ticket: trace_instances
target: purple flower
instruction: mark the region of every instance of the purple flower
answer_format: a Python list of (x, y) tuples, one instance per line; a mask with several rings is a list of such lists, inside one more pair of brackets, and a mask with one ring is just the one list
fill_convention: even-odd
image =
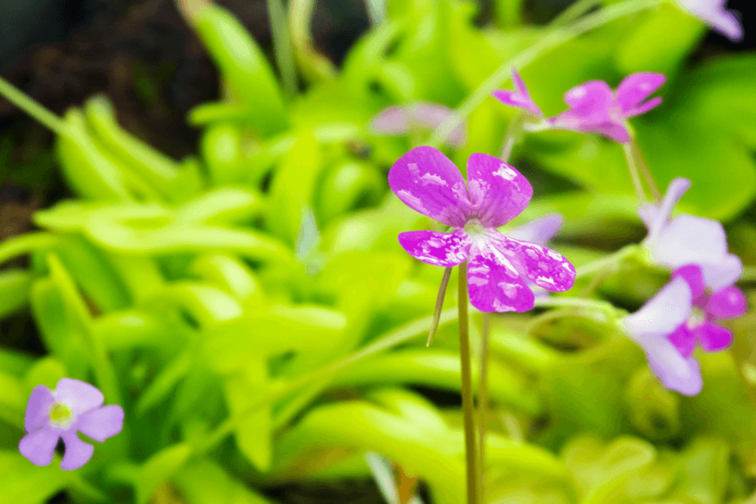
[(77, 431), (96, 441), (103, 442), (121, 431), (124, 417), (123, 409), (116, 405), (102, 406), (104, 399), (103, 395), (96, 387), (76, 379), (62, 378), (58, 383), (54, 393), (42, 384), (34, 388), (29, 400), (25, 416), (25, 428), (28, 434), (19, 442), (19, 451), (35, 465), (45, 466), (50, 464), (58, 441), (62, 438), (65, 445), (65, 453), (60, 467), (65, 470), (75, 470), (87, 463), (93, 455), (94, 447), (80, 440)]
[(684, 279), (679, 277), (674, 279), (662, 289), (639, 310), (635, 313), (625, 317), (621, 321), (622, 328), (645, 352), (650, 368), (666, 388), (677, 391), (685, 395), (696, 395), (701, 391), (703, 383), (698, 362), (690, 355), (684, 355), (671, 340), (669, 336), (688, 320), (691, 314), (693, 297), (690, 287)]
[(734, 42), (740, 41), (743, 37), (743, 28), (740, 22), (739, 17), (734, 11), (725, 9), (726, 0), (678, 0), (679, 4), (682, 9), (711, 27), (711, 28), (727, 37)]
[(539, 107), (534, 103), (526, 86), (517, 72), (513, 67), (512, 72), (512, 80), (518, 91), (496, 90), (492, 94), (495, 98), (506, 105), (523, 109), (536, 116), (543, 117), (543, 114)]
[(469, 260), (468, 277), (471, 303), (483, 312), (528, 311), (534, 306), (534, 294), (527, 285), (528, 280), (550, 291), (565, 291), (572, 287), (575, 277), (574, 267), (561, 255), (545, 247), (503, 235), (495, 229), (505, 224), (524, 210), (532, 197), (532, 186), (518, 171), (497, 158), (484, 154), (471, 154), (467, 165), (468, 183), (467, 185), (455, 165), (440, 152), (432, 147), (419, 147), (410, 151), (397, 161), (391, 169), (388, 177), (390, 186), (399, 199), (415, 210), (454, 229), (449, 233), (422, 231), (407, 232), (399, 234), (399, 242), (407, 252), (419, 260), (436, 266), (453, 267)]
[(562, 215), (556, 213), (551, 214), (535, 219), (508, 232), (507, 235), (511, 238), (544, 246), (555, 236), (565, 221)]
[(744, 295), (740, 289), (731, 285), (714, 292), (706, 287), (706, 283), (702, 269), (695, 265), (690, 265), (677, 269), (673, 274), (673, 278), (681, 278), (687, 282), (692, 294), (692, 313), (686, 322), (682, 324), (668, 337), (684, 357), (688, 357), (694, 352), (697, 342), (703, 350), (709, 352), (715, 352), (727, 348), (732, 342), (733, 335), (729, 330), (717, 324), (718, 320), (740, 317), (747, 311), (747, 303)]
[(628, 142), (630, 138), (625, 123), (626, 119), (646, 112), (659, 105), (663, 100), (659, 97), (644, 101), (667, 80), (663, 74), (643, 72), (630, 75), (621, 82), (615, 93), (607, 83), (602, 81), (589, 81), (570, 90), (565, 94), (564, 99), (571, 108), (556, 117), (548, 119), (553, 128), (598, 133), (622, 143)]
[(732, 284), (742, 275), (742, 263), (738, 257), (728, 252), (726, 234), (721, 224), (714, 220), (683, 214), (671, 219), (673, 208), (691, 184), (689, 180), (682, 178), (677, 178), (670, 183), (666, 194), (660, 204), (644, 205), (639, 209), (639, 213), (648, 230), (648, 235), (643, 242), (653, 261), (672, 270), (692, 264), (698, 265), (702, 269), (705, 285), (715, 292)]
[[(404, 135), (416, 129), (434, 129), (456, 115), (454, 110), (442, 105), (424, 102), (417, 102), (407, 105), (388, 107), (377, 114), (371, 121), (371, 128), (378, 133), (391, 136), (399, 136)], [(448, 144), (454, 147), (462, 147), (466, 141), (466, 131), (464, 123), (460, 123), (448, 136), (446, 140)]]

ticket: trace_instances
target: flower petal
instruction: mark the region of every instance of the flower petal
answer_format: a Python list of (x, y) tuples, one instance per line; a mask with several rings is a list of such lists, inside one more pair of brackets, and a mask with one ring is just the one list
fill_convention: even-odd
[(642, 104), (637, 107), (630, 110), (624, 114), (624, 118), (628, 118), (640, 115), (645, 113), (660, 105), (664, 100), (660, 97), (656, 97)]
[(58, 431), (50, 427), (43, 427), (23, 437), (19, 443), (19, 450), (21, 454), (34, 464), (38, 466), (46, 466), (51, 463), (59, 437)]
[(685, 359), (667, 339), (652, 347), (650, 351), (646, 352), (648, 362), (651, 369), (667, 389), (674, 390), (686, 396), (695, 396), (701, 391), (703, 383), (698, 362), (691, 356)]
[(410, 128), (410, 115), (405, 106), (391, 106), (381, 111), (372, 119), (370, 124), (373, 131), (387, 135), (402, 135), (407, 133)]
[(690, 264), (676, 269), (672, 274), (672, 278), (683, 278), (687, 283), (691, 290), (693, 299), (695, 300), (704, 294), (706, 290), (706, 287), (702, 270), (699, 266)]
[(472, 214), (477, 216), (483, 226), (489, 228), (501, 226), (521, 213), (529, 203), (533, 192), (532, 187), (526, 178), (515, 169), (498, 158), (486, 154), (476, 153), (469, 157), (467, 166), (469, 193), (472, 206)]
[(55, 401), (53, 394), (45, 385), (38, 385), (33, 389), (26, 408), (24, 425), (27, 432), (33, 432), (45, 426), (49, 419), (49, 409)]
[(710, 322), (704, 322), (695, 329), (697, 338), (700, 343), (702, 349), (708, 352), (715, 352), (723, 350), (730, 346), (733, 340), (733, 336), (730, 330)]
[(710, 0), (706, 1), (696, 0), (678, 0), (681, 7), (692, 15), (696, 17), (716, 31), (724, 35), (734, 42), (739, 42), (743, 37), (743, 28), (737, 13), (724, 8), (725, 1), (714, 1)]
[(660, 206), (650, 205), (642, 206), (639, 212), (646, 225), (650, 235), (657, 235), (671, 218), (672, 212), (674, 207), (691, 185), (690, 180), (683, 178), (677, 178), (672, 180), (668, 186), (666, 193)]
[(416, 211), (450, 226), (460, 228), (464, 226), (470, 207), (467, 189), (463, 178), (456, 166), (438, 150), (427, 146), (422, 146), (409, 151), (396, 162), (391, 169), (388, 176), (390, 187), (400, 200)]
[(401, 245), (410, 255), (423, 262), (436, 266), (451, 267), (459, 265), (468, 258), (471, 241), (466, 233), (460, 229), (450, 233), (443, 233), (428, 231), (421, 231), (404, 232), (397, 236)]
[(614, 101), (614, 95), (610, 86), (604, 81), (595, 80), (584, 83), (571, 89), (565, 93), (564, 98), (565, 102), (569, 105), (574, 113), (586, 119), (598, 116), (605, 116), (612, 105)]
[(517, 71), (516, 68), (512, 67), (511, 76), (513, 82), (517, 90), (525, 97), (529, 99), (530, 98), (530, 94), (528, 89), (521, 77)]
[(546, 245), (558, 232), (564, 222), (564, 217), (560, 214), (552, 214), (533, 220), (506, 233), (507, 236), (513, 239), (533, 243), (540, 245)]
[(723, 260), (718, 263), (701, 265), (704, 280), (707, 286), (715, 292), (732, 285), (739, 279), (742, 274), (743, 268), (742, 262), (739, 257), (733, 254), (726, 254)]
[(94, 448), (91, 444), (81, 441), (78, 437), (75, 430), (69, 430), (61, 434), (65, 445), (65, 451), (64, 456), (61, 462), (61, 469), (69, 471), (79, 469), (90, 460), (94, 452)]
[(587, 124), (577, 128), (580, 131), (597, 133), (607, 137), (619, 143), (626, 143), (630, 141), (630, 137), (627, 129), (623, 123), (609, 121), (594, 125)]
[[(418, 102), (409, 106), (410, 116), (410, 126), (415, 125), (430, 129), (436, 128), (453, 117), (457, 116), (454, 110), (442, 105), (425, 102)], [(466, 141), (465, 123), (459, 120), (460, 124), (451, 131), (446, 139), (447, 143), (456, 147), (461, 147)]]
[(672, 333), (689, 318), (692, 307), (692, 297), (691, 290), (683, 278), (676, 278), (665, 286), (638, 311), (622, 319), (622, 326), (626, 333), (637, 341), (647, 336), (655, 336), (667, 340), (666, 336)]
[(693, 354), (695, 349), (697, 340), (696, 337), (696, 332), (690, 330), (684, 322), (671, 334), (668, 337), (669, 341), (675, 346), (682, 356), (686, 358)]
[(725, 230), (719, 222), (709, 219), (688, 215), (682, 215), (677, 217), (660, 231), (656, 240), (648, 243), (653, 258), (657, 263), (671, 268), (675, 268), (689, 264), (720, 263), (727, 253), (727, 244)]
[(79, 418), (75, 428), (90, 438), (100, 442), (104, 442), (108, 438), (120, 433), (123, 427), (124, 413), (123, 409), (117, 405), (108, 405), (86, 413)]
[(637, 115), (632, 112), (640, 106), (644, 100), (652, 94), (665, 83), (667, 77), (663, 74), (648, 72), (638, 72), (627, 77), (621, 82), (616, 91), (617, 101), (626, 117), (629, 115)]
[(747, 301), (742, 291), (736, 287), (732, 286), (718, 291), (711, 295), (706, 305), (705, 310), (707, 315), (716, 319), (728, 319), (743, 316), (747, 310)]
[(540, 287), (555, 292), (560, 292), (568, 290), (573, 286), (576, 274), (575, 270), (571, 263), (559, 253), (542, 246), (510, 238), (494, 231), (492, 241), (497, 250), (506, 257), (510, 264), (514, 266), (518, 273)]
[(496, 254), (491, 250), (480, 251), (475, 247), (471, 252), (471, 257), (468, 267), (468, 279), (470, 300), (474, 307), (483, 312), (501, 312), (514, 311), (521, 312), (531, 310), (534, 304), (534, 294), (519, 275), (512, 265), (500, 254)]
[(82, 381), (68, 378), (61, 378), (56, 386), (55, 399), (66, 404), (78, 416), (101, 406), (104, 401), (103, 395), (97, 388), (90, 384)]

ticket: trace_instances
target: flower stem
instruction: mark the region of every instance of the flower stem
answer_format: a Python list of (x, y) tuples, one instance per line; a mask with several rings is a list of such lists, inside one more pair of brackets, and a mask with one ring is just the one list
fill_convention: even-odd
[(451, 273), (452, 268), (445, 268), (444, 272), (437, 296), (436, 304), (435, 306), (428, 338), (426, 346), (430, 346), (437, 330), (443, 305), (444, 299)]
[(625, 16), (643, 11), (662, 4), (663, 0), (626, 0), (626, 1), (608, 6), (591, 15), (579, 19), (572, 25), (565, 27), (553, 27), (543, 38), (502, 65), (472, 92), (452, 116), (435, 129), (429, 145), (436, 147), (465, 119), (498, 87), (509, 81), (512, 67), (522, 69), (548, 51), (585, 33)]
[(480, 361), (480, 372), (478, 396), (478, 409), (479, 423), (478, 427), (479, 473), (479, 494), (480, 502), (485, 502), (485, 474), (486, 470), (485, 449), (485, 443), (488, 418), (488, 389), (487, 385), (488, 373), (488, 359), (490, 335), (490, 313), (482, 313), (482, 331)]
[(607, 256), (577, 268), (576, 274), (576, 278), (587, 276), (595, 273), (604, 271), (612, 268), (616, 268), (623, 260), (638, 253), (641, 248), (637, 245), (634, 244), (626, 246), (619, 250)]
[(654, 200), (657, 203), (661, 202), (662, 198), (661, 193), (644, 159), (641, 150), (636, 140), (633, 136), (630, 143), (633, 155), (637, 165), (640, 169), (640, 171), (648, 186)]
[(0, 76), (0, 94), (15, 105), (42, 124), (57, 134), (61, 134), (64, 129), (64, 124), (61, 119), (34, 100), (22, 92)]
[(467, 268), (466, 261), (458, 267), (459, 278), (458, 303), (458, 315), (462, 390), (461, 388), (466, 450), (467, 486), (468, 504), (478, 504), (478, 494), (477, 489), (478, 481), (476, 440), (475, 433), (471, 369), (471, 362), (469, 336), (468, 301)]
[(513, 117), (508, 125), (499, 158), (508, 163), (514, 146), (517, 142), (518, 137), (522, 131), (523, 117), (522, 113), (518, 111)]
[(641, 204), (647, 204), (648, 199), (643, 188), (638, 169), (630, 143), (622, 143), (623, 149), (636, 195)]
[(604, 312), (608, 315), (614, 315), (618, 310), (609, 302), (585, 298), (561, 297), (548, 297), (546, 298), (539, 298), (535, 300), (535, 306), (546, 307), (568, 307), (581, 308)]
[(560, 26), (568, 24), (572, 22), (596, 6), (600, 4), (601, 0), (577, 0), (556, 17), (552, 22), (552, 25), (556, 26)]

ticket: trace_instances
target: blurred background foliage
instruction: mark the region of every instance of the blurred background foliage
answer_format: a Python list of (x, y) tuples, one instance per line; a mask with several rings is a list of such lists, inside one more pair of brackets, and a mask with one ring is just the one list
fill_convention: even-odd
[[(428, 139), (421, 131), (405, 137), (382, 137), (370, 129), (369, 120), (388, 105), (428, 101), (456, 107), (498, 68), (546, 34), (570, 2), (501, 0), (479, 4), (466, 0), (323, 1), (222, 2), (183, 18), (172, 1), (90, 2), (1, 4), (0, 69), (27, 93), (61, 116), (57, 135), (23, 117), (7, 102), (0, 103), (0, 502), (118, 502), (144, 504), (383, 502), (393, 485), (402, 504), (415, 493), (426, 502), (453, 504), (464, 501), (464, 469), (453, 287), (448, 293), (441, 327), (431, 348), (423, 346), (442, 271), (412, 260), (397, 244), (398, 232), (434, 226), (398, 202), (388, 189), (386, 171), (409, 148)], [(752, 312), (731, 324), (737, 338), (731, 351), (701, 357), (705, 386), (701, 395), (689, 399), (665, 390), (649, 372), (641, 349), (593, 313), (562, 309), (497, 316), (492, 327), (490, 385), (494, 411), (488, 445), (487, 502), (703, 504), (756, 502), (755, 316)], [(562, 111), (564, 91), (588, 79), (603, 79), (615, 86), (629, 72), (652, 71), (667, 73), (663, 105), (632, 123), (650, 170), (662, 187), (679, 175), (694, 181), (682, 202), (685, 212), (722, 220), (747, 270), (741, 285), (753, 301), (756, 174), (756, 56), (748, 24), (744, 43), (735, 47), (671, 4), (617, 20), (543, 54), (520, 72), (547, 116)], [(555, 211), (567, 218), (554, 246), (579, 266), (644, 237), (621, 147), (597, 136), (552, 131), (531, 134), (514, 149), (513, 162), (534, 184), (534, 201), (517, 223)], [(17, 451), (27, 396), (37, 383), (52, 387), (63, 376), (92, 381), (126, 410), (125, 432), (97, 448), (93, 461), (76, 473), (31, 466)], [(578, 283), (573, 291), (635, 310), (667, 280), (666, 274), (629, 261), (603, 278)], [(471, 152), (498, 153), (512, 112), (489, 97), (467, 118), (467, 145), (448, 153), (462, 170)], [(480, 319), (473, 318), (473, 338), (479, 337)]]

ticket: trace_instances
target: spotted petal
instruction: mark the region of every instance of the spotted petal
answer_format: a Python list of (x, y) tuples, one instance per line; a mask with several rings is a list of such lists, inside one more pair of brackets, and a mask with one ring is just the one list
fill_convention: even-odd
[(490, 249), (483, 250), (473, 247), (468, 267), (468, 279), (470, 300), (474, 307), (483, 312), (503, 312), (512, 311), (523, 312), (532, 309), (534, 305), (534, 295), (513, 266), (506, 258)]
[(427, 146), (422, 146), (409, 151), (396, 162), (391, 169), (388, 176), (390, 187), (400, 200), (413, 209), (425, 215), (455, 228), (463, 228), (470, 208), (465, 182), (456, 166), (438, 150)]
[(58, 433), (55, 429), (46, 426), (31, 433), (23, 437), (19, 443), (19, 450), (21, 454), (34, 464), (38, 466), (46, 466), (51, 463), (59, 437)]
[(399, 234), (398, 239), (403, 248), (411, 255), (417, 259), (428, 264), (445, 267), (451, 267), (459, 265), (467, 259), (471, 242), (467, 234), (459, 229), (452, 233), (443, 233), (428, 231), (418, 231), (406, 232)]
[(529, 204), (533, 192), (532, 187), (526, 178), (515, 169), (498, 158), (486, 154), (476, 153), (469, 156), (467, 171), (470, 200), (472, 204), (472, 213), (477, 216), (483, 226), (489, 228), (501, 226), (520, 214)]
[(68, 378), (63, 378), (58, 381), (56, 387), (55, 396), (56, 400), (62, 402), (68, 406), (77, 416), (97, 408), (103, 404), (104, 400), (103, 394), (94, 386), (85, 382)]
[(497, 233), (493, 239), (493, 245), (499, 253), (503, 254), (513, 266), (519, 274), (538, 286), (553, 292), (560, 292), (568, 290), (573, 286), (576, 274), (575, 270), (571, 263), (560, 254), (555, 251), (545, 247), (531, 243), (518, 240)]
[(49, 410), (55, 400), (51, 391), (45, 385), (38, 385), (33, 390), (28, 402), (26, 411), (24, 424), (27, 432), (32, 432), (37, 430), (46, 425), (49, 419)]

